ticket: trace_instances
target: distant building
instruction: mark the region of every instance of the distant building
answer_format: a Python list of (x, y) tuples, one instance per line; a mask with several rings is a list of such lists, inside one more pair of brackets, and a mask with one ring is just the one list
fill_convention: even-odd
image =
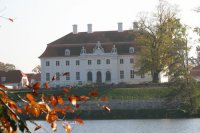
[(27, 87), (25, 86), (29, 84), (29, 82), (27, 77), (22, 71), (18, 70), (12, 70), (7, 72), (3, 71), (0, 71), (0, 82), (4, 84), (7, 87), (11, 89), (15, 89)]
[(40, 82), (41, 80), (41, 74), (39, 73), (26, 73), (26, 74), (28, 78), (29, 84), (32, 85), (37, 82)]
[[(49, 85), (56, 86), (75, 85), (80, 84), (103, 83), (107, 84), (124, 82), (129, 84), (136, 83), (147, 82), (152, 81), (151, 74), (137, 74), (138, 69), (134, 66), (139, 54), (139, 47), (135, 41), (135, 36), (138, 31), (137, 23), (134, 23), (134, 27), (133, 30), (123, 30), (123, 26), (122, 23), (118, 23), (118, 31), (102, 31), (92, 32), (92, 25), (88, 24), (88, 32), (78, 32), (77, 25), (73, 25), (73, 32), (66, 35), (55, 41), (48, 44), (46, 49), (40, 57), (41, 63), (41, 82), (44, 83), (50, 81)], [(56, 80), (52, 81), (51, 80), (53, 76), (56, 76)], [(67, 75), (63, 76), (67, 71)]]

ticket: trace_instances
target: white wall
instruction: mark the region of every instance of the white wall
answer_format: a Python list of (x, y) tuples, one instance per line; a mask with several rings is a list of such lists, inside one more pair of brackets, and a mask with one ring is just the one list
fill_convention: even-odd
[[(46, 82), (46, 73), (50, 73), (50, 80), (58, 71), (61, 75), (65, 72), (70, 72), (70, 80), (66, 80), (66, 76), (61, 76), (59, 81), (52, 81), (49, 83), (52, 87), (57, 85), (61, 86), (70, 85), (74, 85), (78, 83), (80, 81), (84, 83), (85, 84), (89, 83), (87, 80), (87, 72), (91, 71), (93, 75), (93, 83), (96, 83), (96, 74), (99, 70), (102, 74), (102, 82), (105, 83), (106, 71), (110, 71), (111, 73), (111, 82), (107, 82), (110, 83), (117, 83), (121, 82), (132, 83), (139, 83), (147, 81), (151, 81), (151, 75), (145, 75), (145, 78), (141, 78), (141, 75), (137, 75), (135, 74), (133, 79), (130, 78), (130, 70), (138, 71), (138, 69), (133, 67), (135, 65), (130, 63), (130, 58), (136, 58), (136, 56), (134, 55), (122, 55), (112, 54), (104, 53), (106, 54), (95, 55), (97, 54), (83, 55), (75, 57), (57, 57), (45, 58), (41, 58), (41, 80), (42, 84)], [(124, 79), (120, 79), (120, 70), (124, 70)], [(80, 80), (76, 81), (76, 72), (80, 72)], [(66, 60), (70, 61), (70, 65), (66, 67)], [(80, 60), (80, 64), (78, 67), (76, 64), (76, 60)], [(120, 65), (120, 59), (122, 59), (123, 57), (124, 63)], [(101, 60), (101, 65), (97, 64), (97, 63), (98, 58), (99, 59)], [(110, 59), (110, 64), (106, 64), (106, 59)], [(50, 61), (50, 66), (46, 66), (46, 61)], [(56, 61), (60, 61), (60, 66), (56, 66)], [(88, 60), (92, 61), (92, 65), (88, 65)]]

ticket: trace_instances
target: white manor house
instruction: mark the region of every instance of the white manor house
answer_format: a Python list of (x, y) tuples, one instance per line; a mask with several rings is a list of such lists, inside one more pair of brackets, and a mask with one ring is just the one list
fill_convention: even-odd
[[(82, 84), (103, 83), (110, 84), (123, 82), (131, 84), (151, 81), (152, 79), (150, 74), (144, 74), (140, 75), (135, 73), (139, 70), (134, 65), (136, 60), (139, 53), (139, 48), (135, 42), (134, 33), (138, 32), (137, 23), (134, 21), (133, 30), (123, 30), (123, 26), (122, 23), (118, 23), (118, 30), (114, 31), (100, 31), (92, 32), (92, 24), (88, 24), (88, 32), (78, 32), (77, 25), (73, 25), (73, 32), (70, 33), (48, 44), (46, 49), (40, 57), (41, 61), (41, 83), (49, 82), (49, 86), (58, 86), (75, 85)], [(168, 80), (162, 75), (160, 79), (160, 83)], [(51, 81), (53, 76), (56, 76), (55, 80)], [(62, 75), (67, 72), (67, 75), (64, 76)]]

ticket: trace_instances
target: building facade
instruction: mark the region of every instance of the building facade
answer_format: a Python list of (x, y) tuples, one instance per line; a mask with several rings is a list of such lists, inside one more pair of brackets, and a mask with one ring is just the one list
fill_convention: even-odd
[[(138, 68), (135, 67), (135, 63), (138, 57), (139, 51), (139, 47), (135, 41), (135, 34), (138, 32), (136, 23), (135, 22), (133, 30), (123, 30), (122, 23), (118, 23), (118, 30), (114, 31), (102, 31), (92, 32), (92, 25), (88, 24), (88, 32), (77, 32), (77, 25), (73, 25), (73, 32), (68, 34), (53, 42), (48, 44), (46, 49), (40, 57), (41, 63), (41, 83), (49, 82), (50, 86), (56, 86), (77, 85), (82, 84), (103, 83), (110, 84), (115, 83), (115, 84), (123, 82), (132, 84), (133, 83), (138, 83), (151, 81), (152, 79), (150, 74), (137, 74)], [(55, 76), (55, 80), (51, 79)]]

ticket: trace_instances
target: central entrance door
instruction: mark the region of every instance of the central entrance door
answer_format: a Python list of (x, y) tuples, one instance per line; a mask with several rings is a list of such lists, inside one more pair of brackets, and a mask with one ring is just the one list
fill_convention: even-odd
[(98, 83), (102, 83), (102, 75), (100, 71), (98, 71), (97, 74), (97, 78), (96, 82)]

